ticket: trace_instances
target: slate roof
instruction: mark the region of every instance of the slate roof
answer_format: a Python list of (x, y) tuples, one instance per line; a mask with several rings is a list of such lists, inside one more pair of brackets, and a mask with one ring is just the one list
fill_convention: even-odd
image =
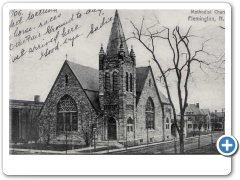
[(81, 84), (83, 88), (84, 89), (88, 90), (97, 91), (99, 90), (99, 71), (96, 69), (86, 66), (81, 65), (73, 62), (67, 61), (67, 62), (69, 66), (70, 67), (77, 78), (78, 80)]
[(116, 9), (114, 20), (113, 22), (111, 31), (109, 39), (106, 53), (108, 56), (112, 56), (117, 55), (120, 49), (120, 45), (122, 41), (124, 51), (127, 56), (129, 56), (129, 53), (127, 45), (124, 34), (122, 26), (119, 15), (117, 10)]
[[(99, 89), (99, 70), (89, 67), (78, 64), (73, 62), (67, 61), (66, 61), (69, 66), (73, 72), (83, 88), (84, 89), (87, 96), (90, 101), (95, 109), (95, 110), (99, 111), (100, 110), (99, 101), (99, 93), (98, 95)], [(150, 67), (148, 66), (146, 67), (140, 67), (136, 68), (136, 98), (138, 104), (139, 99), (149, 72), (150, 71)], [(162, 102), (165, 103), (169, 103), (168, 99), (159, 91), (158, 92)]]
[(207, 115), (211, 112), (210, 111), (209, 109), (201, 109), (202, 113)]
[(88, 91), (90, 90), (85, 90), (85, 92), (92, 104), (95, 109), (95, 110), (100, 111), (99, 95), (99, 93), (98, 92)]
[(140, 67), (136, 68), (136, 92), (141, 92), (144, 86), (146, 79), (148, 75), (149, 71), (150, 68), (148, 67)]
[(215, 112), (214, 114), (217, 116), (215, 117), (222, 118), (226, 115), (224, 113), (220, 112)]
[[(140, 67), (136, 68), (136, 102), (138, 103), (140, 96), (145, 84), (145, 82), (147, 78), (148, 74), (151, 69), (151, 67), (149, 66), (145, 67)], [(165, 103), (169, 104), (169, 100), (159, 91), (157, 87), (156, 87), (159, 94), (160, 98), (163, 103)]]
[(200, 110), (202, 109), (198, 108), (195, 104), (189, 104), (186, 109), (185, 112), (193, 112), (193, 115), (204, 115), (204, 113)]

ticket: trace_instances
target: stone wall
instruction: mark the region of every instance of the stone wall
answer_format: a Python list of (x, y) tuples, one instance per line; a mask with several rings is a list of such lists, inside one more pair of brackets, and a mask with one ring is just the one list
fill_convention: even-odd
[[(162, 108), (157, 94), (157, 90), (154, 84), (153, 76), (150, 70), (147, 78), (138, 103), (137, 106), (136, 128), (136, 139), (138, 143), (146, 143), (147, 141), (147, 137), (148, 135), (149, 143), (152, 139), (152, 142), (162, 141), (164, 139), (163, 136), (163, 124), (162, 120), (163, 120)], [(147, 132), (146, 125), (146, 120), (145, 109), (148, 97), (151, 97), (153, 101), (155, 109), (155, 129), (149, 129)], [(151, 79), (151, 86), (149, 86), (149, 79)]]
[[(50, 93), (45, 101), (45, 103), (40, 115), (40, 136), (42, 141), (46, 140), (44, 139), (47, 139), (43, 137), (49, 134), (50, 138), (51, 142), (52, 141), (57, 138), (56, 130), (57, 126), (57, 104), (62, 97), (67, 94), (72, 97), (75, 101), (77, 106), (78, 114), (78, 129), (77, 133), (73, 133), (75, 137), (73, 138), (78, 139), (82, 142), (85, 141), (81, 138), (82, 134), (81, 136), (82, 131), (81, 130), (85, 121), (93, 121), (96, 116), (96, 113), (86, 95), (84, 91), (78, 81), (66, 62), (65, 62), (59, 75), (50, 92)], [(68, 76), (68, 85), (66, 85), (65, 81), (65, 77), (66, 73)]]

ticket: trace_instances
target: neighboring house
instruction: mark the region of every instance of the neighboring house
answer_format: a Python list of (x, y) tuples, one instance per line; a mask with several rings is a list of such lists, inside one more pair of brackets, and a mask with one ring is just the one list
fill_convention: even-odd
[(194, 136), (197, 131), (208, 132), (212, 131), (211, 130), (210, 116), (210, 112), (209, 109), (200, 109), (199, 104), (200, 103), (195, 103), (197, 104), (189, 104), (186, 109), (185, 112), (185, 133), (186, 136), (190, 135), (190, 134)]
[(10, 142), (26, 142), (39, 139), (39, 135), (38, 132), (39, 126), (37, 117), (43, 105), (43, 103), (39, 101), (39, 96), (35, 96), (34, 101), (16, 100), (11, 100), (9, 101), (10, 105), (9, 109), (10, 115)]
[(208, 109), (201, 109), (202, 112), (204, 112), (202, 113), (206, 115), (205, 119), (206, 117), (206, 120), (203, 126), (203, 130), (206, 132), (210, 132), (212, 130), (211, 121), (211, 117), (210, 110)]
[(116, 11), (106, 52), (106, 54), (101, 46), (99, 54), (99, 70), (88, 67), (66, 60), (63, 65), (46, 99), (40, 114), (40, 136), (44, 141), (45, 131), (49, 134), (50, 141), (54, 143), (65, 136), (62, 135), (67, 131), (71, 133), (71, 137), (79, 142), (83, 142), (82, 135), (86, 126), (97, 119), (97, 137), (99, 141), (106, 141), (110, 140), (119, 142), (134, 141), (138, 144), (150, 142), (162, 141), (166, 139), (171, 139), (171, 111), (171, 107), (168, 100), (157, 88), (154, 75), (151, 66), (141, 67), (136, 67), (137, 58), (132, 47), (130, 52), (129, 52), (123, 31), (118, 12)]
[(217, 112), (217, 110), (214, 110), (216, 111), (211, 113), (211, 118), (212, 130), (215, 131), (224, 131), (225, 129), (224, 125), (225, 123), (225, 111), (223, 108), (222, 112)]

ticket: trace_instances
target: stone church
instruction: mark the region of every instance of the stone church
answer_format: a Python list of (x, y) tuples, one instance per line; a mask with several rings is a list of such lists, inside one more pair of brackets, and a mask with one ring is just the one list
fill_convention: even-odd
[(140, 144), (168, 140), (172, 139), (171, 132), (171, 117), (172, 111), (168, 99), (158, 90), (151, 66), (141, 67), (136, 67), (138, 59), (134, 52), (133, 47), (129, 50), (126, 41), (118, 12), (116, 11), (106, 51), (106, 53), (101, 45), (99, 56), (99, 68), (98, 70), (75, 63), (66, 60), (63, 65), (46, 99), (43, 107), (40, 113), (40, 136), (43, 140), (48, 135), (49, 140), (54, 143), (64, 138), (65, 131), (69, 133), (73, 141), (84, 142), (83, 138), (88, 130), (89, 135), (93, 129), (96, 130), (97, 141), (102, 142), (112, 140), (120, 143), (128, 141)]

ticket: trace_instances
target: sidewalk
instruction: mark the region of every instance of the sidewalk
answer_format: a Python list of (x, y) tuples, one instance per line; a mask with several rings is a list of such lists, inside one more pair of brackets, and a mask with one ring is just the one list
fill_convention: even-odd
[[(175, 140), (171, 140), (169, 141), (165, 141), (161, 142), (153, 143), (147, 145), (147, 144), (136, 146), (126, 148), (128, 149), (124, 148), (121, 148), (117, 149), (107, 150), (95, 152), (92, 153), (97, 154), (104, 154), (116, 152), (122, 152), (120, 151), (125, 152), (127, 150), (139, 149), (153, 146), (169, 143), (173, 143), (174, 141)], [(198, 139), (198, 136), (194, 136), (196, 137), (191, 137), (185, 138), (185, 140)], [(201, 137), (211, 136), (211, 134), (206, 134), (208, 135), (201, 135)], [(172, 148), (168, 149), (173, 152), (175, 150)], [(212, 135), (216, 134), (214, 135), (218, 134), (222, 134), (220, 133), (215, 133)], [(177, 140), (176, 142), (178, 142)]]
[[(67, 150), (67, 154), (105, 154), (117, 152), (124, 152), (126, 151), (126, 147), (122, 148), (98, 151), (97, 150), (100, 149), (107, 148), (107, 146), (96, 146), (96, 150), (98, 152), (83, 152), (86, 151), (94, 151), (94, 147), (88, 147), (79, 149)], [(66, 154), (66, 151), (60, 151), (44, 150), (26, 149), (13, 148), (9, 148), (10, 151), (17, 151), (24, 152), (28, 152), (31, 154), (37, 153), (54, 154)], [(172, 143), (175, 141), (173, 140), (169, 140), (171, 141), (167, 141), (152, 143), (147, 145), (147, 144), (135, 146), (129, 147), (128, 146), (127, 150), (131, 150), (144, 148), (159, 145), (168, 143)], [(198, 136), (194, 136), (196, 137), (191, 137), (185, 138), (185, 140), (198, 139)], [(201, 137), (204, 137), (211, 136), (211, 134), (206, 134), (208, 135), (201, 135)], [(213, 135), (221, 134), (222, 132), (220, 133), (214, 133)], [(170, 152), (172, 149), (173, 148), (169, 148)], [(178, 142), (177, 140), (176, 142)]]
[[(42, 153), (57, 154), (66, 154), (66, 151), (59, 151), (47, 150), (43, 150), (27, 149), (13, 148), (9, 148), (10, 151), (15, 151), (28, 152), (32, 154), (37, 153)], [(87, 148), (75, 149), (71, 150), (67, 150), (67, 154), (75, 154), (79, 152), (90, 150), (92, 150), (93, 152), (94, 148), (95, 147), (85, 147)], [(96, 150), (99, 149), (106, 148), (106, 146), (96, 146)], [(88, 154), (90, 153), (85, 153)]]

